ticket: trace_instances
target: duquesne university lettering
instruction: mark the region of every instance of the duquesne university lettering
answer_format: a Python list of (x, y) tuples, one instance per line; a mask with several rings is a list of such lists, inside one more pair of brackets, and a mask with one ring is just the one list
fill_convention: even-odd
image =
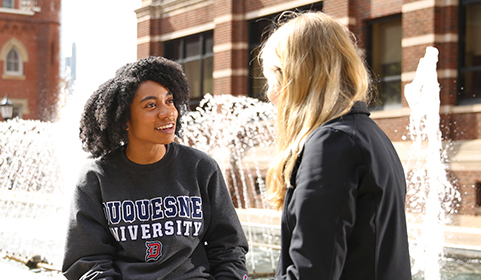
[[(148, 199), (103, 202), (105, 216), (107, 220), (112, 234), (118, 242), (122, 242), (130, 240), (146, 240), (159, 237), (176, 235), (179, 236), (198, 236), (202, 228), (203, 221), (202, 206), (202, 199), (198, 196), (167, 196)], [(141, 223), (132, 224), (137, 221)]]
[(145, 240), (165, 236), (171, 236), (175, 235), (180, 236), (198, 236), (202, 227), (202, 221), (178, 220), (173, 221), (169, 220), (164, 223), (156, 222), (158, 223), (123, 226), (109, 227), (112, 234), (118, 242), (122, 242), (130, 240), (134, 241), (138, 239)]

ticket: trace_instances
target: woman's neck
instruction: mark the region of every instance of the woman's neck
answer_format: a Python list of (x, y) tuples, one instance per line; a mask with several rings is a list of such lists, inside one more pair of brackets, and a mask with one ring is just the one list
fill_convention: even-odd
[(161, 160), (165, 156), (166, 152), (166, 145), (156, 145), (148, 147), (135, 147), (131, 145), (127, 145), (125, 152), (126, 155), (129, 160), (135, 163), (144, 165), (148, 164), (152, 164)]

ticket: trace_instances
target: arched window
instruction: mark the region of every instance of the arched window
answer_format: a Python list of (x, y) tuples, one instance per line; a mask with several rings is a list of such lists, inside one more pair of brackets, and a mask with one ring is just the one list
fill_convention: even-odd
[(6, 68), (5, 70), (6, 74), (11, 75), (23, 75), (23, 64), (21, 55), (20, 55), (18, 50), (14, 46), (8, 53), (6, 61)]
[(3, 72), (2, 79), (25, 79), (24, 70), (24, 64), (28, 63), (29, 59), (27, 50), (24, 46), (18, 39), (12, 38), (1, 47), (0, 52), (0, 59), (3, 63)]

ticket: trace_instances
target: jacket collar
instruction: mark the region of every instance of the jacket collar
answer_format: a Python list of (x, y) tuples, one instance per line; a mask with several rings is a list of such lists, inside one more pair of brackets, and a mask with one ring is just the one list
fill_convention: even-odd
[(360, 114), (358, 113), (370, 115), (370, 111), (369, 111), (366, 103), (361, 101), (357, 101), (353, 106), (348, 114)]
[(341, 119), (346, 116), (357, 114), (365, 114), (369, 117), (370, 113), (365, 102), (360, 101), (356, 101), (358, 102), (355, 102), (350, 111), (346, 114), (339, 117), (333, 119), (325, 123), (324, 125), (327, 125), (337, 121)]

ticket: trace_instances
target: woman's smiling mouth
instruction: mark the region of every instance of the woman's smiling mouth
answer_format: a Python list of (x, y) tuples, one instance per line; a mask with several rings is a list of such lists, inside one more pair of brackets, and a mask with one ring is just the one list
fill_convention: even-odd
[(156, 130), (163, 130), (161, 131), (172, 129), (174, 126), (174, 124), (167, 124), (165, 125), (164, 125), (156, 127)]

